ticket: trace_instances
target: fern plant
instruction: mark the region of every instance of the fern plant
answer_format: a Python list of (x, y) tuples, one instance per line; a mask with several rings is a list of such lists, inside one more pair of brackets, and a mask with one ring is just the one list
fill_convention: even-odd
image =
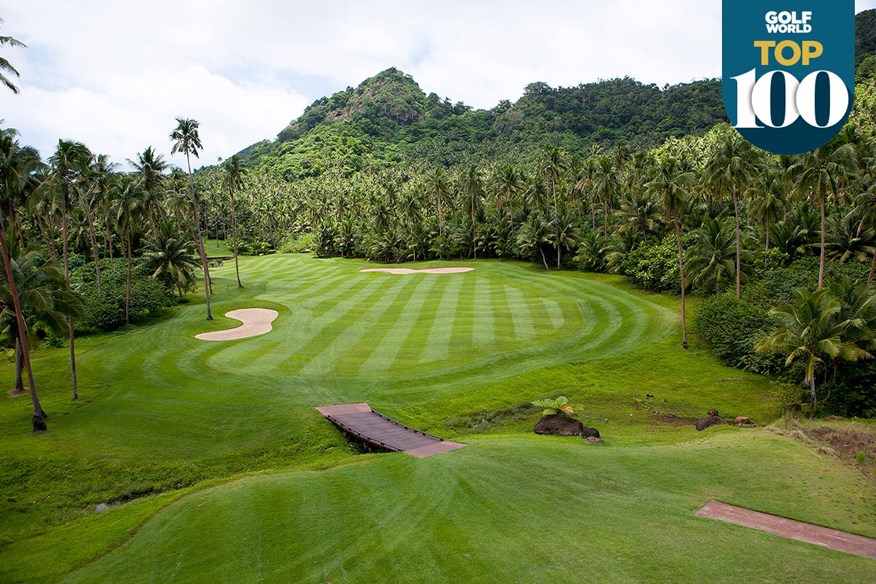
[(561, 396), (552, 399), (550, 398), (544, 399), (531, 402), (534, 406), (543, 408), (543, 415), (562, 415), (569, 416), (574, 415), (574, 410), (566, 396)]

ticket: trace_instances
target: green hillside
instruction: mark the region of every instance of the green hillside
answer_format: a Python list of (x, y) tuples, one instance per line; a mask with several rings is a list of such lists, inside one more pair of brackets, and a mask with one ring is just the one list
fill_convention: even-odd
[(366, 168), (383, 168), (397, 161), (419, 161), (449, 165), (488, 158), (517, 159), (528, 157), (547, 141), (583, 155), (592, 146), (610, 146), (622, 141), (638, 148), (653, 147), (672, 135), (701, 134), (725, 118), (719, 81), (707, 80), (661, 88), (626, 78), (555, 88), (540, 82), (527, 85), (521, 98), (514, 103), (504, 100), (490, 110), (475, 110), (461, 102), (454, 103), (433, 93), (426, 95), (412, 77), (392, 67), (354, 87), (315, 101), (280, 133), (276, 141), (259, 143), (241, 152), (248, 161), (255, 161), (289, 180), (319, 175), (328, 168), (342, 165), (348, 174)]

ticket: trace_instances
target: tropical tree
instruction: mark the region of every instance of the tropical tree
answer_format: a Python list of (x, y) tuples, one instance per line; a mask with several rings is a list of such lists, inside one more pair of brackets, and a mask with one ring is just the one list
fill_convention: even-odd
[[(49, 159), (50, 173), (43, 186), (50, 189), (55, 196), (61, 214), (62, 254), (65, 278), (68, 291), (72, 291), (70, 280), (69, 253), (69, 215), (73, 198), (77, 193), (77, 188), (83, 188), (93, 155), (83, 143), (65, 140), (59, 140), (56, 150)], [(72, 380), (73, 400), (78, 400), (78, 384), (75, 354), (75, 340), (73, 316), (68, 316), (68, 336), (70, 352), (70, 367)]]
[(96, 213), (102, 213), (103, 208), (108, 204), (110, 185), (113, 179), (113, 170), (116, 165), (110, 162), (106, 155), (101, 154), (92, 157), (87, 169), (87, 174), (84, 187), (80, 189), (80, 199), (81, 207), (85, 214), (92, 253), (98, 291), (101, 287), (100, 260), (99, 247), (96, 230)]
[[(0, 57), (0, 84), (4, 85), (16, 95), (19, 91), (18, 87), (5, 75), (10, 74), (16, 77), (20, 77), (19, 73), (6, 58)], [(15, 47), (26, 47), (25, 44), (10, 36), (0, 36), (0, 47), (6, 46)], [(0, 19), (0, 25), (4, 22)]]
[(194, 271), (199, 266), (198, 259), (192, 252), (190, 240), (181, 233), (175, 220), (171, 218), (167, 218), (159, 224), (155, 230), (151, 239), (146, 242), (142, 259), (143, 266), (151, 272), (153, 277), (164, 283), (167, 288), (178, 293), (181, 298), (185, 291), (191, 287), (195, 281)]
[(518, 249), (522, 254), (526, 255), (530, 252), (538, 251), (546, 270), (550, 269), (549, 268), (544, 252), (543, 245), (548, 243), (549, 238), (551, 234), (551, 226), (544, 219), (542, 213), (536, 211), (531, 213), (527, 219), (521, 226), (517, 233), (517, 243)]
[(225, 181), (229, 194), (232, 236), (232, 249), (234, 257), (236, 275), (238, 288), (243, 288), (240, 278), (238, 260), (238, 240), (236, 216), (236, 208), (234, 196), (235, 190), (242, 188), (244, 178), (247, 173), (247, 169), (243, 166), (240, 157), (236, 155), (230, 158), (224, 165), (225, 173)]
[(829, 195), (835, 196), (857, 167), (856, 153), (853, 143), (842, 143), (835, 139), (817, 149), (804, 154), (794, 167), (798, 177), (794, 187), (801, 198), (812, 200), (819, 209), (820, 215), (820, 242), (818, 290), (824, 289), (824, 273), (826, 253), (826, 235), (827, 229), (826, 206)]
[(819, 366), (827, 360), (839, 360), (856, 361), (863, 358), (871, 358), (870, 354), (851, 340), (843, 339), (846, 331), (860, 323), (850, 319), (841, 320), (843, 303), (826, 289), (811, 292), (801, 288), (795, 290), (796, 299), (791, 304), (780, 306), (770, 312), (780, 323), (773, 333), (758, 341), (755, 346), (756, 351), (777, 353), (786, 356), (786, 367), (799, 359), (804, 360), (804, 381), (810, 388), (810, 415), (815, 415), (817, 408), (816, 374)]
[(677, 158), (668, 156), (658, 161), (654, 179), (646, 185), (649, 191), (660, 198), (667, 218), (673, 224), (676, 237), (681, 285), (680, 284), (682, 328), (682, 348), (687, 350), (688, 346), (686, 327), (686, 303), (685, 294), (686, 284), (684, 266), (684, 254), (682, 236), (682, 217), (687, 204), (688, 195), (687, 186), (691, 179), (691, 175), (683, 171)]
[[(688, 251), (687, 256), (687, 266), (688, 274), (692, 275), (691, 282), (695, 285), (707, 285), (719, 291), (724, 280), (731, 280), (735, 277), (734, 250), (734, 238), (733, 227), (719, 218), (706, 218), (699, 228), (695, 230), (695, 241)], [(742, 255), (746, 259), (750, 256), (749, 251), (743, 250)]]
[(114, 201), (115, 209), (115, 223), (120, 227), (126, 262), (125, 311), (125, 322), (130, 325), (130, 307), (133, 259), (133, 238), (140, 231), (148, 212), (142, 183), (135, 176), (125, 176), (115, 183)]
[(138, 154), (136, 161), (128, 159), (129, 164), (133, 166), (140, 178), (143, 190), (146, 196), (146, 205), (154, 222), (163, 219), (165, 215), (162, 203), (164, 185), (166, 178), (165, 172), (169, 166), (161, 154), (156, 154), (152, 146), (148, 146), (143, 152)]
[(567, 210), (560, 209), (559, 214), (550, 221), (550, 233), (548, 237), (548, 241), (555, 249), (557, 253), (557, 269), (561, 269), (562, 249), (575, 249), (580, 238), (579, 232), (575, 224), (575, 219), (574, 214)]
[(439, 167), (435, 167), (429, 175), (427, 186), (429, 193), (434, 199), (436, 204), (438, 216), (438, 232), (439, 236), (443, 235), (444, 215), (444, 200), (447, 195), (448, 188), (444, 171)]
[(483, 184), (479, 170), (476, 165), (470, 165), (467, 170), (463, 178), (462, 190), (467, 199), (469, 210), (471, 225), (471, 242), (473, 257), (477, 259), (478, 240), (477, 235), (477, 226), (478, 218), (482, 210)]
[(40, 164), (39, 153), (34, 148), (20, 146), (13, 129), (0, 130), (0, 248), (9, 294), (16, 320), (16, 333), (22, 356), (23, 365), (27, 373), (33, 408), (32, 426), (34, 431), (45, 430), (47, 415), (43, 409), (38, 397), (36, 384), (31, 365), (28, 340), (26, 334), (27, 329), (15, 278), (13, 265), (9, 252), (7, 233), (7, 220), (14, 216), (13, 207), (21, 198), (31, 180), (31, 175)]
[[(67, 316), (81, 316), (84, 308), (80, 295), (67, 290), (65, 278), (62, 272), (43, 249), (34, 247), (22, 248), (15, 233), (10, 233), (7, 243), (10, 247), (8, 253), (12, 261), (15, 281), (25, 322), (27, 338), (35, 338), (35, 328), (38, 327), (56, 334), (67, 330)], [(18, 324), (8, 287), (2, 287), (0, 294), (2, 306), (0, 313), (0, 322), (10, 338), (15, 340), (16, 374), (15, 393), (24, 393), (22, 375), (24, 368), (23, 350), (19, 340)]]
[(735, 226), (736, 260), (736, 299), (741, 297), (742, 266), (742, 252), (739, 197), (748, 190), (748, 186), (758, 167), (758, 158), (753, 146), (729, 126), (721, 126), (715, 135), (710, 154), (704, 170), (706, 180), (715, 189), (714, 198), (720, 201), (728, 192), (733, 206)]
[(559, 215), (559, 205), (557, 193), (557, 186), (563, 173), (567, 168), (563, 150), (557, 146), (546, 146), (542, 152), (539, 168), (540, 172), (547, 182), (553, 203), (554, 219)]
[(191, 168), (190, 156), (199, 157), (199, 152), (203, 147), (199, 135), (199, 122), (193, 119), (185, 118), (176, 118), (177, 126), (169, 136), (174, 142), (171, 153), (183, 152), (186, 157), (189, 183), (193, 206), (196, 237), (204, 276), (204, 281), (206, 312), (206, 320), (213, 320), (210, 301), (211, 285), (208, 262), (201, 230), (199, 211), (199, 202)]

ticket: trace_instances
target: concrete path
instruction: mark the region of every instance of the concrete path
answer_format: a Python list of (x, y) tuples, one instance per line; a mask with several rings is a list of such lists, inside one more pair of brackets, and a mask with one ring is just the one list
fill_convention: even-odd
[(876, 559), (876, 539), (798, 521), (722, 503), (717, 501), (710, 501), (695, 513), (700, 516), (727, 522), (768, 532), (776, 535), (841, 551), (869, 558)]

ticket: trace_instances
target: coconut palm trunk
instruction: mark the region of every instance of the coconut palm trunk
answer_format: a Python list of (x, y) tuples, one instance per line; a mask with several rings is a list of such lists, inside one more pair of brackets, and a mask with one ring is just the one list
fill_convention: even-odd
[(732, 197), (734, 210), (735, 230), (736, 262), (736, 296), (737, 300), (741, 298), (741, 234), (737, 195), (735, 189), (732, 192)]
[(820, 199), (820, 220), (821, 224), (820, 245), (819, 264), (818, 287), (819, 291), (823, 289), (824, 274), (825, 266), (826, 238), (826, 225), (825, 196), (823, 195)]
[[(67, 194), (65, 191), (62, 195), (62, 254), (63, 258), (66, 287), (68, 292), (72, 291), (70, 278), (68, 240), (69, 231), (67, 207)], [(68, 336), (70, 352), (70, 368), (72, 380), (72, 400), (78, 400), (78, 384), (75, 354), (75, 343), (74, 322), (72, 316), (68, 316), (67, 320), (68, 330)]]
[(24, 364), (20, 341), (16, 336), (15, 345), (15, 384), (13, 392), (17, 395), (22, 395), (25, 391), (23, 380), (23, 370)]
[(679, 268), (680, 274), (681, 284), (680, 288), (681, 302), (682, 332), (682, 348), (687, 350), (688, 346), (686, 327), (686, 308), (685, 285), (685, 279), (683, 255), (681, 227), (677, 217), (673, 217), (673, 221), (677, 243)]
[(86, 215), (88, 223), (90, 240), (92, 248), (96, 279), (97, 290), (100, 291), (101, 285), (101, 276), (99, 264), (99, 252), (96, 234), (95, 224), (92, 210), (90, 207), (86, 209)]
[(21, 349), (22, 358), (28, 377), (33, 408), (32, 425), (34, 431), (46, 430), (45, 419), (48, 417), (41, 405), (38, 396), (30, 359), (29, 348), (26, 336), (26, 326), (14, 277), (7, 244), (4, 213), (0, 207), (0, 251), (16, 318), (17, 327), (17, 339)]
[(125, 318), (126, 324), (130, 324), (130, 307), (131, 287), (132, 255), (131, 236), (129, 232), (126, 236), (126, 277), (125, 300)]
[(198, 249), (201, 260), (205, 283), (204, 284), (206, 311), (207, 313), (206, 320), (213, 320), (211, 308), (210, 294), (212, 289), (207, 258), (203, 236), (201, 229), (199, 210), (199, 203), (196, 190), (194, 185), (189, 152), (186, 150), (186, 155), (190, 187), (194, 205), (194, 210), (195, 228), (198, 244)]
[(232, 244), (236, 275), (238, 288), (243, 288), (240, 277), (238, 255), (238, 241), (236, 215), (234, 193), (233, 185), (229, 183), (230, 212), (231, 218)]

